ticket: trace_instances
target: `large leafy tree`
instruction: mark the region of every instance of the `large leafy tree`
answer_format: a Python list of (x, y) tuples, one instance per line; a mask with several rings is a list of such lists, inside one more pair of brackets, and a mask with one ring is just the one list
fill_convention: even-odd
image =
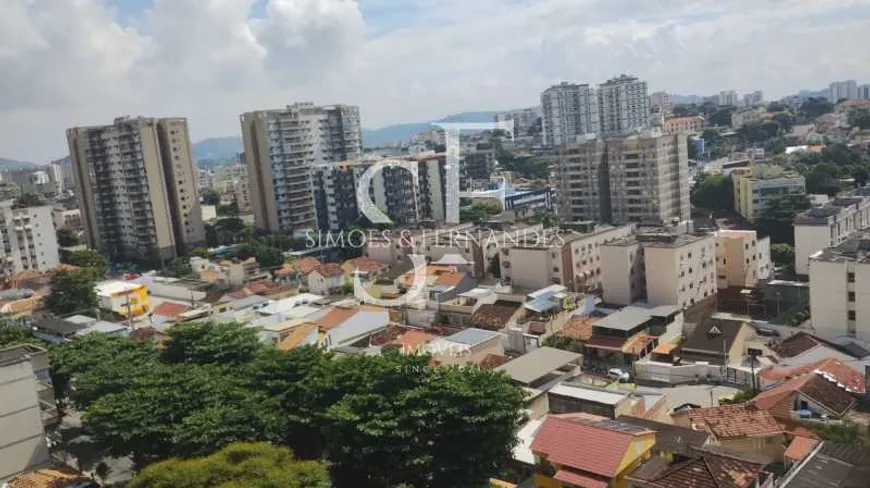
[(84, 268), (90, 268), (102, 271), (104, 273), (109, 263), (107, 258), (94, 250), (87, 249), (85, 250), (77, 251), (70, 254), (69, 260), (69, 264)]
[(798, 111), (799, 116), (806, 121), (810, 121), (820, 116), (831, 112), (834, 110), (834, 106), (831, 102), (824, 98), (818, 97), (811, 97), (804, 101), (801, 105)]
[(215, 364), (224, 365), (237, 365), (250, 363), (255, 357), (261, 346), (258, 340), (256, 329), (247, 327), (239, 323), (216, 324), (208, 322), (179, 323), (168, 330), (169, 340), (161, 354), (162, 360), (167, 363)]
[(314, 461), (298, 461), (290, 449), (263, 443), (234, 443), (207, 457), (191, 459), (171, 459), (151, 465), (145, 469), (130, 482), (128, 488), (232, 488), (239, 487), (262, 488), (331, 488), (328, 470), (324, 464)]
[(26, 328), (19, 327), (0, 322), (0, 349), (14, 346), (22, 344), (41, 344), (44, 342), (32, 334), (31, 331)]
[(758, 230), (770, 236), (773, 243), (784, 243), (794, 245), (793, 219), (799, 213), (810, 208), (810, 203), (806, 195), (782, 195), (768, 201), (755, 223)]
[(770, 245), (771, 259), (777, 265), (784, 266), (794, 265), (795, 254), (793, 246), (783, 243), (779, 243)]
[(870, 109), (864, 107), (860, 108), (854, 108), (849, 112), (848, 119), (849, 124), (854, 127), (857, 127), (863, 130), (870, 129)]
[(97, 307), (97, 298), (95, 288), (96, 279), (94, 273), (91, 269), (84, 269), (73, 271), (62, 270), (56, 272), (51, 278), (51, 292), (46, 301), (46, 307), (52, 312), (59, 315), (94, 309)]
[(730, 176), (718, 175), (713, 175), (702, 173), (699, 176), (691, 192), (691, 203), (696, 207), (719, 211), (726, 211), (733, 208), (733, 183)]

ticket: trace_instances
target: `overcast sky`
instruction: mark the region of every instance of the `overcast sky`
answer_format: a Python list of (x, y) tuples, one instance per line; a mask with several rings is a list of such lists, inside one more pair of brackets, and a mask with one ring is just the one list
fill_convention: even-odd
[(541, 90), (561, 80), (596, 83), (623, 72), (648, 80), (652, 91), (705, 94), (731, 88), (743, 92), (761, 89), (769, 99), (805, 88), (820, 88), (839, 78), (870, 82), (870, 0), (362, 0), (358, 3), (350, 0), (0, 0), (0, 156), (41, 162), (66, 155), (65, 129), (70, 126), (109, 123), (117, 115), (188, 116), (194, 140), (239, 133), (238, 115), (246, 110), (280, 107), (295, 101), (359, 104), (365, 128), (375, 128), (394, 123), (429, 120), (460, 111), (511, 108), (536, 105)]

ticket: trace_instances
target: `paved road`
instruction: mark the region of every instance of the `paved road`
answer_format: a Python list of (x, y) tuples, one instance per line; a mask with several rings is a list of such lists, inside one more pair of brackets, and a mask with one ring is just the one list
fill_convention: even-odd
[(109, 467), (109, 474), (105, 482), (106, 487), (118, 484), (122, 485), (131, 479), (133, 475), (132, 468), (132, 461), (128, 458), (113, 458), (105, 455), (106, 449), (93, 440), (91, 436), (82, 429), (81, 414), (69, 408), (59, 428), (63, 441), (63, 447), (70, 456), (67, 461), (71, 466), (76, 467), (81, 471), (89, 474), (98, 463), (103, 462)]

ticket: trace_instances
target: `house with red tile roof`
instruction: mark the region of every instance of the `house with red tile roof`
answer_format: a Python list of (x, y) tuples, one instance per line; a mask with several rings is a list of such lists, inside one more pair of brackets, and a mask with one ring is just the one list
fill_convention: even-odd
[(715, 442), (723, 447), (737, 451), (763, 453), (777, 460), (782, 459), (786, 444), (785, 431), (781, 423), (767, 410), (750, 403), (737, 404), (687, 410), (671, 413), (673, 422), (678, 425), (698, 429), (706, 429), (712, 436)]
[(365, 256), (351, 259), (344, 262), (341, 267), (345, 274), (351, 279), (357, 273), (359, 273), (360, 279), (367, 280), (375, 279), (388, 269), (387, 265), (374, 260)]
[(739, 454), (725, 450), (709, 450), (702, 448), (693, 450), (693, 455), (688, 459), (670, 463), (659, 457), (653, 458), (628, 476), (632, 486), (638, 488), (752, 488), (764, 486), (772, 486), (773, 478), (772, 474), (765, 470), (766, 462), (745, 458)]
[(774, 417), (785, 420), (792, 420), (800, 418), (824, 418), (839, 419), (852, 409), (856, 401), (852, 394), (821, 375), (814, 372), (810, 372), (784, 382), (759, 394), (752, 399), (752, 403), (758, 408), (768, 411)]
[(536, 462), (535, 487), (561, 487), (606, 488), (610, 486), (624, 486), (628, 475), (650, 457), (655, 441), (655, 432), (644, 427), (616, 420), (607, 419), (586, 414), (549, 415), (538, 429), (530, 446)]
[(307, 275), (307, 281), (309, 292), (322, 295), (337, 294), (348, 280), (344, 273), (340, 264), (336, 263), (326, 263), (313, 268)]
[(865, 375), (837, 358), (827, 358), (816, 362), (800, 366), (788, 367), (773, 366), (761, 370), (758, 374), (760, 381), (761, 388), (766, 390), (784, 381), (813, 372), (836, 384), (847, 391), (856, 394), (863, 394), (865, 390)]
[(800, 436), (795, 436), (784, 453), (784, 461), (787, 467), (800, 462), (817, 446), (820, 441), (821, 440), (808, 437)]

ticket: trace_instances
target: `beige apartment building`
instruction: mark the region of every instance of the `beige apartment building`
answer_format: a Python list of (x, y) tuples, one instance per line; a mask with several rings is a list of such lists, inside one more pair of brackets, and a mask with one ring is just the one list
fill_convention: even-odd
[(500, 259), (501, 276), (504, 282), (523, 289), (536, 290), (556, 284), (562, 285), (573, 291), (599, 291), (602, 286), (603, 265), (600, 251), (606, 244), (632, 235), (635, 229), (633, 225), (615, 227), (604, 225), (595, 227), (585, 232), (555, 232), (559, 229), (549, 229), (547, 233), (529, 234), (525, 240), (509, 244), (501, 248)]
[(694, 134), (702, 132), (706, 126), (706, 119), (702, 116), (690, 116), (686, 117), (666, 117), (663, 122), (662, 127), (663, 132), (667, 134), (689, 133)]
[(838, 245), (814, 253), (809, 259), (810, 301), (811, 320), (816, 335), (824, 339), (831, 340), (843, 336), (847, 336), (870, 342), (870, 232), (859, 231), (853, 233)]
[(715, 239), (713, 235), (676, 234), (665, 231), (643, 234), (606, 244), (601, 251), (603, 296), (606, 303), (617, 305), (628, 305), (636, 301), (645, 299), (651, 305), (669, 305), (687, 308), (717, 293), (715, 250)]
[(88, 245), (108, 255), (114, 260), (143, 261), (160, 265), (205, 242), (205, 235), (200, 206), (195, 164), (193, 160), (187, 120), (183, 118), (166, 118), (125, 117), (115, 119), (112, 125), (70, 128), (67, 132), (73, 174)]
[(740, 230), (720, 230), (715, 233), (716, 239), (717, 288), (722, 289), (731, 287), (750, 288), (758, 287), (759, 283), (773, 276), (773, 268), (770, 256), (770, 237), (758, 239), (756, 231)]
[(240, 116), (253, 213), (258, 227), (269, 232), (292, 232), (315, 228), (317, 224), (316, 210), (312, 185), (312, 174), (314, 165), (358, 159), (363, 149), (358, 107), (344, 105), (316, 106), (311, 103), (298, 103), (282, 109), (253, 111)]
[(566, 221), (610, 221), (608, 170), (605, 158), (605, 141), (595, 136), (581, 137), (581, 142), (560, 146), (557, 155), (557, 163), (551, 166), (551, 183), (556, 193), (556, 204), (560, 217)]
[(611, 222), (618, 223), (649, 221), (664, 224), (686, 221), (690, 219), (687, 139), (685, 134), (663, 135), (652, 132), (646, 134), (619, 139), (607, 140), (605, 157), (608, 163)]
[(828, 205), (808, 210), (796, 216), (793, 222), (795, 241), (795, 272), (799, 275), (809, 275), (809, 257), (821, 250), (839, 245), (856, 232), (870, 226), (870, 193), (865, 189), (859, 189), (854, 191), (852, 195), (837, 197)]

